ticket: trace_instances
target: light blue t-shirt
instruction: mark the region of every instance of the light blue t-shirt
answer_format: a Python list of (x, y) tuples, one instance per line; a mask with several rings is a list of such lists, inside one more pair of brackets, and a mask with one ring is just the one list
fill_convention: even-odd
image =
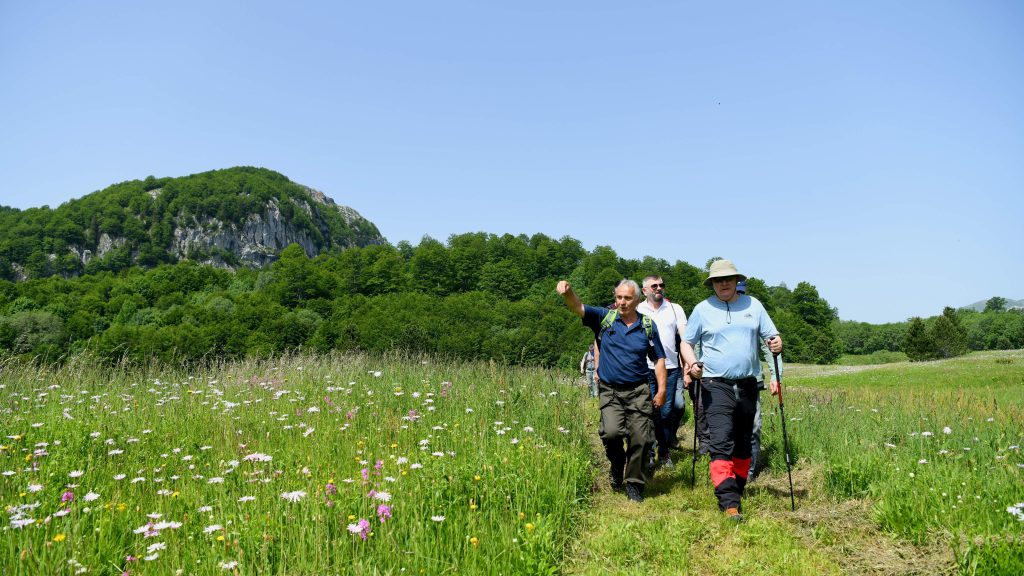
[(699, 342), (702, 348), (703, 376), (733, 379), (756, 377), (762, 371), (758, 357), (759, 341), (778, 335), (778, 331), (761, 303), (755, 298), (741, 294), (737, 301), (729, 303), (724, 302), (713, 296), (699, 303), (690, 315), (683, 339), (692, 346)]

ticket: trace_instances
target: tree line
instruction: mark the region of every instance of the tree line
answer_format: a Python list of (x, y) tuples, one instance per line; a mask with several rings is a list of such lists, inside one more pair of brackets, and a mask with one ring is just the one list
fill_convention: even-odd
[(844, 353), (864, 355), (880, 352), (905, 352), (910, 360), (924, 360), (953, 357), (963, 354), (970, 350), (1000, 350), (1024, 348), (1024, 310), (1017, 308), (1004, 310), (1005, 298), (995, 297), (988, 300), (983, 311), (945, 307), (940, 314), (927, 318), (914, 317), (905, 322), (874, 325), (862, 322), (838, 321), (835, 326), (835, 333), (842, 344)]
[[(707, 268), (650, 257), (626, 260), (606, 245), (588, 251), (574, 238), (553, 239), (544, 235), (497, 235), (479, 232), (451, 236), (445, 243), (426, 236), (415, 246), (408, 242), (329, 250), (312, 259), (297, 244), (284, 249), (275, 263), (265, 269), (218, 269), (188, 261), (96, 271), (75, 277), (50, 276), (19, 282), (0, 280), (0, 352), (54, 360), (86, 350), (109, 362), (158, 360), (176, 362), (270, 354), (301, 350), (358, 350), (374, 352), (398, 349), (466, 359), (487, 359), (516, 364), (575, 367), (592, 336), (566, 309), (553, 289), (557, 279), (568, 278), (586, 303), (609, 304), (615, 284), (622, 278), (640, 279), (650, 273), (664, 277), (667, 296), (688, 311), (713, 292), (702, 284)], [(786, 339), (788, 360), (799, 362), (833, 363), (844, 350), (835, 332), (837, 313), (811, 284), (769, 286), (755, 277), (748, 279), (748, 293), (762, 301)]]

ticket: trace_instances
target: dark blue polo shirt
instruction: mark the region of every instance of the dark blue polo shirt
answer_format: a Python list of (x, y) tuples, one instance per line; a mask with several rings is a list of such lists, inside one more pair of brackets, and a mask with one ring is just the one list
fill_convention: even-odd
[[(647, 381), (649, 370), (647, 363), (649, 342), (642, 323), (642, 315), (637, 312), (637, 319), (629, 328), (618, 315), (611, 327), (604, 333), (601, 343), (598, 376), (602, 382), (612, 385), (636, 384)], [(600, 334), (601, 323), (608, 311), (606, 308), (584, 305), (583, 324), (594, 331), (595, 337)], [(653, 354), (653, 361), (665, 358), (665, 353), (658, 334), (657, 325), (652, 322)]]

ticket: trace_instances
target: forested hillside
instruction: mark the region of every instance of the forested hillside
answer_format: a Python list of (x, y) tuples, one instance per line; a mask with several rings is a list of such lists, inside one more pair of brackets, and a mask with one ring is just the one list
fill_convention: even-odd
[[(574, 238), (553, 239), (544, 235), (497, 236), (481, 232), (451, 236), (446, 243), (426, 237), (418, 244), (374, 245), (325, 252), (311, 259), (299, 245), (289, 246), (269, 268), (225, 270), (186, 261), (149, 268), (133, 267), (115, 271), (103, 270), (73, 278), (54, 276), (20, 282), (0, 281), (0, 351), (54, 359), (81, 350), (90, 350), (108, 361), (158, 359), (176, 361), (270, 354), (293, 350), (405, 350), (521, 364), (574, 366), (591, 337), (553, 291), (557, 279), (569, 277), (586, 303), (607, 304), (618, 279), (657, 273), (665, 278), (668, 296), (689, 311), (712, 292), (701, 284), (707, 273), (701, 267), (649, 257), (639, 260), (620, 258), (611, 247), (600, 246), (588, 252)], [(793, 290), (750, 278), (747, 291), (764, 302), (786, 339), (787, 359), (805, 362), (832, 362), (842, 353), (832, 329), (837, 314), (811, 285), (802, 282)]]
[(66, 277), (105, 271), (121, 271), (133, 266), (149, 267), (189, 259), (225, 267), (262, 266), (276, 259), (279, 252), (291, 243), (299, 243), (310, 257), (326, 250), (385, 243), (375, 226), (348, 207), (338, 205), (324, 194), (293, 182), (281, 174), (262, 168), (239, 167), (174, 178), (153, 178), (123, 182), (52, 208), (45, 207), (22, 210), (0, 206), (0, 278), (11, 280), (37, 279), (56, 275)]

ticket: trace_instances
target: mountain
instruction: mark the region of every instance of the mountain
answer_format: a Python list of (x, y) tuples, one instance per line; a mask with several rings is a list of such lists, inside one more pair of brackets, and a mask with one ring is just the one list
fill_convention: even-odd
[[(1024, 300), (1014, 300), (1007, 298), (1006, 299), (1004, 310), (1008, 310), (1016, 308), (1020, 309), (1024, 309)], [(984, 311), (988, 300), (982, 300), (966, 306), (962, 307), (962, 309), (967, 309), (974, 310), (979, 312)]]
[(310, 258), (328, 250), (387, 243), (374, 224), (349, 207), (340, 205), (321, 192), (293, 182), (281, 174), (264, 168), (238, 167), (181, 177), (153, 178), (123, 182), (52, 208), (45, 207), (20, 210), (0, 205), (0, 279), (21, 280), (58, 275), (68, 277), (105, 270), (119, 270), (135, 265), (148, 266), (188, 259), (221, 267), (264, 266), (276, 260), (281, 250), (292, 243), (300, 244)]

